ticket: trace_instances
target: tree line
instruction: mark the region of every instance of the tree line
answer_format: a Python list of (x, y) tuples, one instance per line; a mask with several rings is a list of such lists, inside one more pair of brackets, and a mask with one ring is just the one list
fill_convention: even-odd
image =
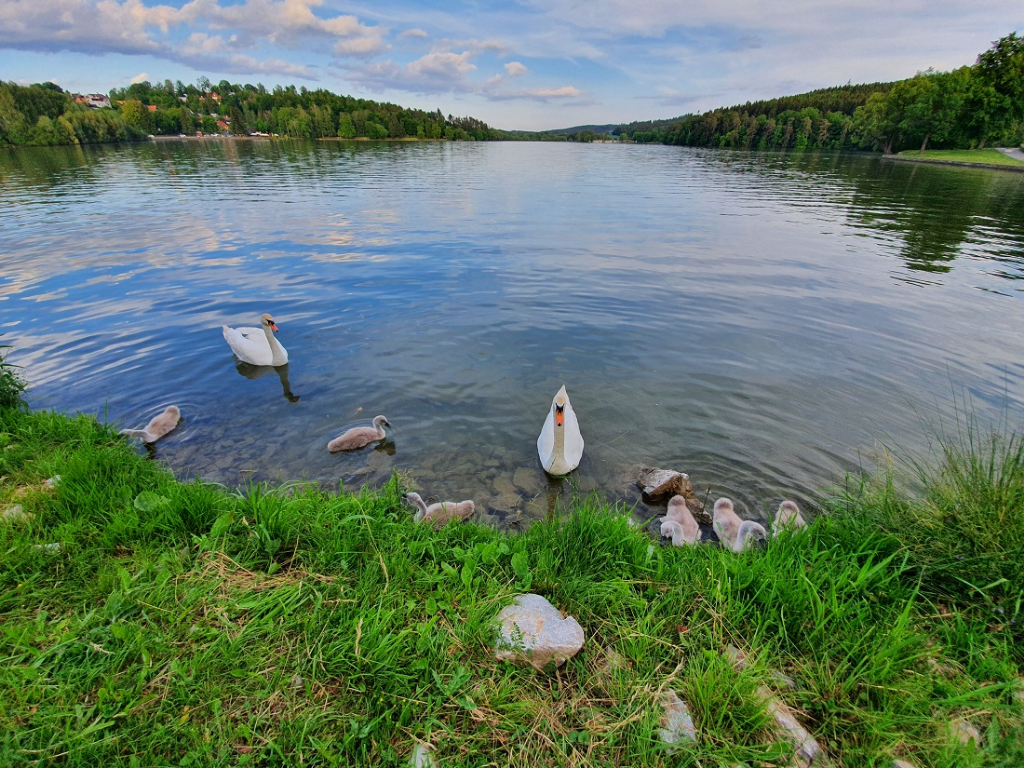
[(970, 149), (992, 144), (1015, 145), (1024, 142), (1024, 39), (1013, 33), (993, 43), (990, 49), (979, 55), (974, 65), (947, 72), (926, 71), (899, 82), (840, 86), (772, 100), (765, 100), (680, 118), (619, 126), (612, 134), (634, 141), (690, 146), (753, 149), (857, 149), (881, 151), (886, 154), (912, 148)]
[(157, 86), (147, 81), (110, 91), (111, 102), (119, 105), (129, 123), (156, 135), (192, 134), (196, 129), (207, 133), (228, 132), (238, 135), (261, 133), (308, 139), (326, 138), (492, 140), (502, 137), (500, 132), (491, 128), (483, 121), (470, 117), (445, 116), (439, 109), (432, 112), (336, 94), (324, 89), (309, 90), (305, 87), (277, 86), (270, 90), (261, 84), (233, 84), (225, 80), (213, 85), (207, 78), (200, 78), (195, 85), (167, 80)]
[(221, 83), (213, 84), (204, 76), (194, 85), (167, 80), (156, 86), (147, 81), (110, 91), (111, 108), (94, 110), (75, 102), (73, 96), (51, 82), (25, 86), (0, 81), (0, 145), (52, 145), (126, 141), (144, 139), (149, 135), (184, 135), (226, 133), (237, 135), (264, 134), (298, 138), (475, 140), (479, 141), (516, 138), (472, 117), (445, 116), (440, 109), (432, 112), (335, 94), (327, 90), (277, 86), (270, 91), (262, 85)]
[(128, 141), (146, 139), (146, 133), (128, 124), (119, 113), (112, 109), (92, 110), (85, 105), (76, 103), (71, 95), (52, 83), (44, 83), (28, 86), (20, 86), (13, 83), (0, 81), (0, 145), (24, 145), (47, 146)]

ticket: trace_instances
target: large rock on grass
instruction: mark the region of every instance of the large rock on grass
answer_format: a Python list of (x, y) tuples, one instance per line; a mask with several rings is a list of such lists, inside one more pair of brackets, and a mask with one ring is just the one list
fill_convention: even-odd
[(549, 663), (559, 667), (579, 651), (585, 641), (585, 634), (579, 623), (572, 617), (563, 617), (560, 611), (541, 595), (525, 594), (517, 597), (514, 603), (503, 608), (496, 617), (499, 622), (496, 657), (503, 660), (524, 661), (542, 671)]

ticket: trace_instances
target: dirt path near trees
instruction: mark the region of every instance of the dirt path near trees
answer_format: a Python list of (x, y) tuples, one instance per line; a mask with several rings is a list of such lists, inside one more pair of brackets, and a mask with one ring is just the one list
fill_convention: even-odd
[(1019, 148), (1000, 148), (999, 151), (1008, 156), (1017, 160), (1024, 162), (1024, 152)]

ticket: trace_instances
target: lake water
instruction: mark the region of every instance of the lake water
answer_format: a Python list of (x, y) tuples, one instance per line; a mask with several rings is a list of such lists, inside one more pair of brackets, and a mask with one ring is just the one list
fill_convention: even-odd
[[(396, 468), (409, 474), (426, 497), (476, 500), (483, 520), (503, 525), (542, 517), (573, 488), (634, 504), (636, 471), (643, 464), (687, 471), (699, 497), (733, 496), (746, 516), (761, 517), (784, 496), (806, 502), (849, 472), (875, 467), (880, 445), (921, 453), (938, 427), (953, 428), (967, 410), (984, 423), (1020, 428), (1024, 413), (1024, 175), (888, 162), (872, 157), (819, 154), (752, 154), (647, 146), (510, 143), (318, 143), (209, 140), (152, 142), (141, 146), (0, 150), (0, 342), (15, 345), (9, 361), (25, 366), (31, 406), (94, 414), (121, 427), (140, 427), (170, 402), (180, 405), (185, 421), (154, 453), (179, 475), (226, 483), (312, 481), (354, 488), (382, 483)], [(565, 383), (587, 444), (582, 463), (569, 482), (547, 479), (534, 446), (552, 397)], [(262, 312), (273, 313), (292, 361), (286, 369), (237, 367), (220, 325), (256, 325)], [(381, 413), (395, 426), (388, 443), (353, 453), (328, 454), (328, 439)]]

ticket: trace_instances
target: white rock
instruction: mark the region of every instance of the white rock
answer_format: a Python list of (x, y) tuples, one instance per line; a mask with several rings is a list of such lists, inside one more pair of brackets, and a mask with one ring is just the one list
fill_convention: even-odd
[(893, 763), (892, 768), (917, 768), (916, 765), (907, 761), (897, 759)]
[(979, 729), (966, 719), (956, 719), (949, 724), (950, 734), (958, 741), (962, 744), (966, 745), (973, 741), (979, 748), (982, 744), (982, 737)]
[(14, 504), (3, 509), (0, 513), (0, 517), (10, 522), (22, 522), (31, 519), (31, 514), (25, 512), (21, 504)]
[(579, 651), (585, 640), (585, 634), (579, 623), (572, 617), (563, 617), (560, 611), (542, 596), (534, 594), (524, 594), (517, 597), (514, 603), (502, 609), (496, 617), (500, 625), (495, 658), (512, 661), (525, 660), (539, 670), (543, 670), (548, 663), (554, 662), (555, 666), (560, 666)]
[(659, 736), (664, 743), (673, 744), (683, 741), (696, 741), (697, 733), (688, 706), (678, 695), (674, 690), (670, 689), (662, 694), (661, 703), (665, 711), (662, 721), (663, 728), (659, 732)]
[(60, 552), (62, 548), (60, 543), (50, 543), (46, 544), (40, 544), (34, 545), (35, 549), (43, 551), (47, 551), (56, 553)]
[(434, 747), (427, 743), (418, 742), (413, 749), (409, 764), (414, 768), (434, 768), (435, 764), (433, 756)]

